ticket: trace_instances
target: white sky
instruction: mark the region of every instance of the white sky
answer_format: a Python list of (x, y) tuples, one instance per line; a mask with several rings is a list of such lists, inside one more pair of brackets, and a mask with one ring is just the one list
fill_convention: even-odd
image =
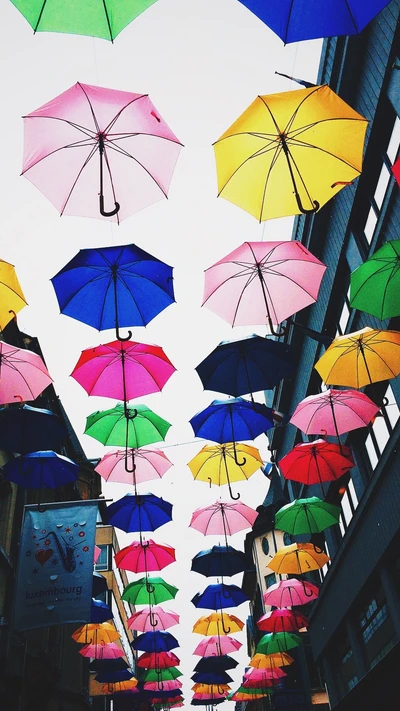
[[(113, 406), (114, 401), (104, 398), (92, 398), (69, 376), (82, 349), (115, 339), (112, 331), (99, 332), (61, 314), (49, 279), (82, 248), (134, 243), (173, 266), (176, 302), (143, 329), (134, 329), (133, 339), (162, 346), (177, 370), (162, 392), (141, 400), (173, 424), (167, 436), (165, 450), (175, 465), (160, 482), (150, 482), (155, 493), (174, 503), (174, 521), (154, 533), (155, 540), (176, 545), (178, 562), (159, 573), (181, 589), (175, 600), (163, 605), (180, 613), (181, 625), (170, 630), (180, 641), (181, 649), (175, 650), (181, 659), (186, 707), (190, 706), (193, 667), (199, 659), (190, 655), (202, 637), (191, 633), (194, 621), (208, 611), (195, 609), (189, 600), (214, 580), (190, 572), (191, 558), (200, 550), (219, 542), (217, 537), (204, 538), (188, 526), (193, 509), (216, 501), (221, 490), (194, 481), (186, 464), (203, 445), (194, 441), (188, 420), (218, 395), (204, 391), (194, 368), (221, 340), (245, 336), (245, 328), (234, 329), (206, 308), (202, 310), (203, 270), (246, 240), (289, 239), (292, 219), (273, 220), (260, 226), (255, 219), (228, 202), (216, 199), (216, 176), (212, 144), (257, 95), (297, 89), (297, 85), (274, 75), (276, 70), (315, 82), (321, 45), (319, 41), (284, 46), (276, 36), (236, 0), (159, 0), (117, 37), (115, 44), (91, 38), (52, 34), (33, 35), (29, 25), (9, 1), (1, 7), (2, 41), (0, 51), (2, 73), (0, 257), (14, 264), (29, 305), (18, 317), (19, 328), (38, 337), (57, 391), (89, 457), (100, 457), (107, 451), (93, 439), (82, 434), (88, 413)], [(147, 94), (185, 147), (178, 160), (168, 199), (130, 217), (118, 227), (106, 221), (60, 216), (30, 182), (19, 177), (22, 163), (23, 127), (21, 118), (77, 82)], [(248, 483), (236, 486), (244, 502), (256, 508), (265, 498), (268, 482), (259, 470)], [(245, 630), (236, 637), (243, 642), (242, 653), (234, 655), (241, 664), (232, 674), (238, 687), (247, 658)], [(104, 486), (104, 496), (118, 498), (128, 490), (122, 485)], [(244, 532), (231, 538), (230, 544), (242, 549)], [(245, 621), (249, 609), (244, 605), (232, 611)], [(266, 438), (260, 437), (258, 443), (263, 458), (267, 459)], [(137, 537), (133, 534), (122, 539), (122, 546)], [(241, 575), (230, 581), (240, 585)], [(227, 489), (221, 497), (228, 500)]]

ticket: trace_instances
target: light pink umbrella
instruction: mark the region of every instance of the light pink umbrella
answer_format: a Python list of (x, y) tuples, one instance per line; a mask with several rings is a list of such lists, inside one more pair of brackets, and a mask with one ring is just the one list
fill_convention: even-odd
[(125, 655), (123, 651), (114, 641), (110, 643), (90, 644), (86, 645), (79, 650), (79, 654), (85, 657), (93, 658), (98, 659), (115, 659), (124, 657)]
[[(171, 462), (162, 450), (158, 449), (148, 449), (144, 448), (132, 449), (128, 448), (127, 452), (123, 449), (108, 453), (101, 459), (95, 470), (98, 473), (107, 481), (126, 484), (139, 483), (162, 478), (167, 471), (173, 466)], [(135, 472), (127, 472), (125, 466), (126, 458), (134, 460)]]
[(246, 242), (206, 270), (203, 305), (212, 310), (233, 326), (263, 325), (268, 323), (273, 332), (272, 324), (279, 324), (295, 313), (316, 301), (320, 285), (326, 266), (310, 253), (299, 241), (280, 241), (278, 242)]
[(365, 394), (356, 390), (338, 390), (330, 389), (318, 394), (309, 396), (302, 400), (297, 406), (291, 418), (290, 422), (307, 434), (320, 434), (337, 436), (355, 429), (364, 427), (369, 424), (379, 411), (379, 407)]
[(218, 535), (223, 534), (227, 545), (227, 536), (232, 535), (239, 531), (252, 527), (259, 513), (243, 503), (239, 502), (233, 503), (217, 501), (216, 503), (206, 507), (197, 509), (193, 513), (189, 526), (199, 531), (205, 535)]
[(148, 541), (135, 541), (115, 554), (114, 559), (118, 568), (136, 573), (161, 570), (176, 561), (175, 554), (175, 549), (170, 546), (157, 543), (150, 538)]
[[(253, 667), (249, 667), (244, 674), (244, 678), (250, 680), (259, 682), (263, 682), (265, 680), (278, 680), (288, 675), (281, 668), (277, 667), (273, 669), (260, 669)], [(262, 684), (259, 685), (262, 686)]]
[(317, 598), (319, 594), (319, 590), (317, 586), (305, 580), (299, 580), (293, 578), (282, 580), (278, 583), (271, 585), (263, 595), (264, 605), (282, 608), (303, 605)]
[(28, 115), (24, 117), (24, 155), (22, 172), (53, 204), (63, 214), (91, 217), (113, 217), (117, 222), (167, 196), (175, 165), (182, 145), (166, 124), (146, 94), (137, 94), (78, 83)]
[(196, 655), (204, 657), (215, 656), (220, 656), (236, 652), (242, 647), (242, 643), (235, 639), (227, 635), (217, 636), (219, 635), (215, 635), (204, 638), (196, 647), (193, 653)]
[(179, 623), (180, 618), (178, 614), (169, 610), (165, 610), (160, 606), (148, 606), (134, 613), (128, 620), (128, 628), (134, 630), (145, 632), (153, 630), (155, 627), (159, 630), (165, 630)]
[(47, 387), (53, 382), (42, 359), (39, 355), (31, 351), (15, 347), (0, 340), (0, 404), (14, 403), (18, 400), (23, 401), (31, 401), (36, 399), (43, 391)]
[[(157, 691), (168, 691), (179, 688), (182, 688), (182, 684), (183, 683), (176, 679), (174, 680), (165, 680), (158, 682), (157, 681), (153, 682), (144, 682), (144, 690)], [(163, 687), (160, 689), (160, 685)]]

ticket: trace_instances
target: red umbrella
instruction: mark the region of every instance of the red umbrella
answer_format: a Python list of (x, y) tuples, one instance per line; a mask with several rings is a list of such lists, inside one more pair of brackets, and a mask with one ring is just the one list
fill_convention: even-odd
[(294, 578), (290, 578), (279, 582), (269, 587), (266, 593), (264, 593), (263, 598), (265, 605), (271, 606), (279, 608), (297, 606), (305, 604), (317, 598), (319, 594), (319, 590), (317, 586), (305, 580), (299, 580)]
[(117, 567), (121, 569), (137, 573), (161, 570), (175, 561), (175, 549), (170, 546), (159, 544), (151, 539), (147, 541), (134, 541), (128, 546), (120, 550), (114, 557)]
[(270, 633), (287, 632), (296, 632), (300, 629), (308, 626), (308, 619), (298, 611), (285, 609), (277, 609), (265, 614), (257, 621), (257, 625), (260, 630)]
[(298, 444), (285, 456), (279, 461), (279, 467), (281, 472), (285, 478), (308, 485), (319, 484), (340, 478), (354, 466), (354, 462), (350, 448), (344, 446), (340, 447), (337, 443), (328, 442), (322, 439), (317, 439), (312, 442), (302, 443)]
[(399, 157), (392, 167), (392, 171), (397, 182), (400, 187), (400, 157)]
[(142, 667), (148, 669), (164, 669), (169, 668), (175, 666), (179, 666), (181, 660), (172, 652), (158, 652), (156, 653), (145, 653), (141, 655), (137, 658), (137, 666)]

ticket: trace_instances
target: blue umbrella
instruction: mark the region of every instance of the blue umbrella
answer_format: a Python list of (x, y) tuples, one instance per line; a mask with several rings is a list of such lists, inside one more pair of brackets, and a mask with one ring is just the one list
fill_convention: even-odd
[(232, 607), (236, 607), (245, 602), (249, 599), (245, 593), (237, 585), (227, 585), (222, 583), (208, 585), (202, 593), (198, 593), (193, 597), (191, 601), (196, 608), (203, 608), (215, 610), (223, 609)]
[(90, 623), (100, 624), (114, 618), (114, 616), (110, 607), (103, 602), (99, 600), (92, 598), (90, 616)]
[(236, 549), (231, 546), (220, 545), (216, 545), (209, 549), (200, 551), (192, 560), (191, 570), (207, 577), (214, 576), (232, 576), (238, 573), (250, 570), (254, 567), (243, 552)]
[(3, 468), (3, 473), (6, 479), (26, 488), (48, 488), (52, 489), (76, 481), (80, 467), (70, 459), (58, 454), (52, 450), (32, 452), (24, 456), (9, 461)]
[(103, 659), (96, 659), (91, 662), (89, 666), (89, 670), (93, 672), (103, 673), (107, 673), (110, 671), (119, 671), (126, 670), (130, 667), (126, 660), (122, 658), (112, 659), (107, 660)]
[(195, 368), (205, 389), (227, 394), (235, 397), (256, 392), (274, 388), (282, 378), (290, 376), (294, 371), (294, 361), (291, 348), (288, 344), (254, 335), (241, 340), (222, 342)]
[(148, 631), (136, 637), (131, 644), (133, 649), (151, 653), (162, 652), (167, 652), (180, 646), (178, 640), (173, 635), (166, 631)]
[(228, 669), (233, 669), (237, 667), (239, 663), (233, 658), (228, 655), (220, 655), (218, 656), (208, 656), (204, 657), (198, 662), (194, 668), (194, 671), (203, 672), (220, 671), (224, 671)]
[(200, 683), (209, 685), (213, 684), (217, 685), (222, 684), (227, 684), (234, 681), (225, 671), (216, 671), (214, 672), (195, 672), (190, 678), (196, 683)]
[(41, 450), (52, 450), (57, 448), (68, 434), (65, 426), (58, 416), (49, 410), (36, 408), (26, 405), (6, 407), (0, 408), (0, 449), (24, 454)]
[(207, 698), (202, 699), (192, 698), (191, 702), (191, 705), (198, 706), (207, 706), (209, 705), (214, 706), (225, 702), (225, 698), (215, 698), (211, 696), (207, 699)]
[(338, 0), (322, 2), (318, 0), (284, 0), (239, 0), (279, 36), (285, 44), (298, 41), (342, 35), (352, 35), (360, 33), (367, 24), (388, 4), (389, 0)]
[(82, 250), (51, 279), (61, 312), (93, 327), (100, 331), (111, 328), (116, 328), (116, 337), (120, 340), (129, 340), (131, 333), (126, 337), (122, 337), (119, 332), (119, 327), (144, 326), (174, 301), (172, 268), (155, 257), (133, 244)]
[(92, 581), (92, 595), (94, 599), (108, 590), (108, 586), (107, 581), (104, 576), (94, 571)]
[(133, 675), (131, 671), (127, 669), (119, 670), (102, 671), (97, 673), (95, 680), (100, 683), (110, 683), (128, 680), (132, 679)]
[(141, 495), (127, 494), (106, 508), (106, 522), (125, 532), (134, 532), (153, 531), (172, 520), (172, 504), (150, 493)]

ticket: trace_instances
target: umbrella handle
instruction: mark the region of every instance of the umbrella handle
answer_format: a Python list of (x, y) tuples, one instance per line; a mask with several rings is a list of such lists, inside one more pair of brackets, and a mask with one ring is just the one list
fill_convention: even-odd
[(157, 683), (157, 689), (160, 691), (162, 691), (164, 688), (163, 682), (158, 680)]
[[(244, 465), (246, 462), (247, 461), (245, 457), (243, 457), (243, 461), (241, 462), (239, 462), (237, 457), (236, 442), (233, 442), (233, 451), (234, 457), (233, 457), (235, 462), (239, 467), (244, 466)], [(231, 497), (234, 498), (236, 497)]]
[[(229, 478), (228, 479), (228, 486), (230, 497), (232, 500), (236, 500), (240, 499), (240, 493), (237, 493), (237, 495), (234, 495), (232, 491), (231, 484)], [(244, 462), (245, 464), (246, 460), (244, 457)]]
[(154, 594), (155, 590), (155, 586), (149, 583), (147, 579), (146, 581), (146, 589), (149, 594)]
[(119, 212), (120, 208), (120, 204), (116, 201), (115, 202), (115, 207), (113, 210), (109, 211), (105, 211), (104, 208), (104, 197), (101, 193), (99, 196), (99, 210), (101, 215), (106, 217), (110, 217), (115, 215)]
[(272, 322), (271, 318), (269, 314), (267, 314), (267, 318), (269, 327), (271, 334), (279, 338), (285, 336), (288, 331), (289, 327), (289, 323), (279, 331), (275, 331)]
[(155, 619), (154, 614), (155, 613), (151, 612), (149, 614), (149, 620), (151, 627), (155, 628), (158, 624), (158, 620)]
[(307, 589), (304, 584), (304, 580), (301, 582), (303, 583), (303, 587), (304, 595), (307, 597), (312, 597), (313, 595), (313, 593), (311, 589), (308, 593), (307, 590)]
[(296, 189), (295, 192), (295, 196), (298, 207), (301, 213), (306, 215), (307, 214), (312, 214), (318, 211), (320, 207), (320, 203), (316, 200), (312, 201), (314, 206), (313, 208), (309, 209), (305, 209), (302, 204), (301, 201), (300, 196), (297, 191)]
[(225, 628), (224, 623), (223, 617), (221, 614), (221, 619), (222, 629), (224, 633), (224, 634), (228, 635), (230, 633), (231, 629), (230, 627)]
[(218, 693), (222, 695), (224, 693), (224, 689), (218, 685)]
[(128, 330), (128, 335), (123, 337), (120, 332), (119, 327), (117, 324), (115, 329), (116, 333), (116, 337), (118, 341), (123, 342), (128, 341), (131, 339), (132, 335), (132, 331)]

